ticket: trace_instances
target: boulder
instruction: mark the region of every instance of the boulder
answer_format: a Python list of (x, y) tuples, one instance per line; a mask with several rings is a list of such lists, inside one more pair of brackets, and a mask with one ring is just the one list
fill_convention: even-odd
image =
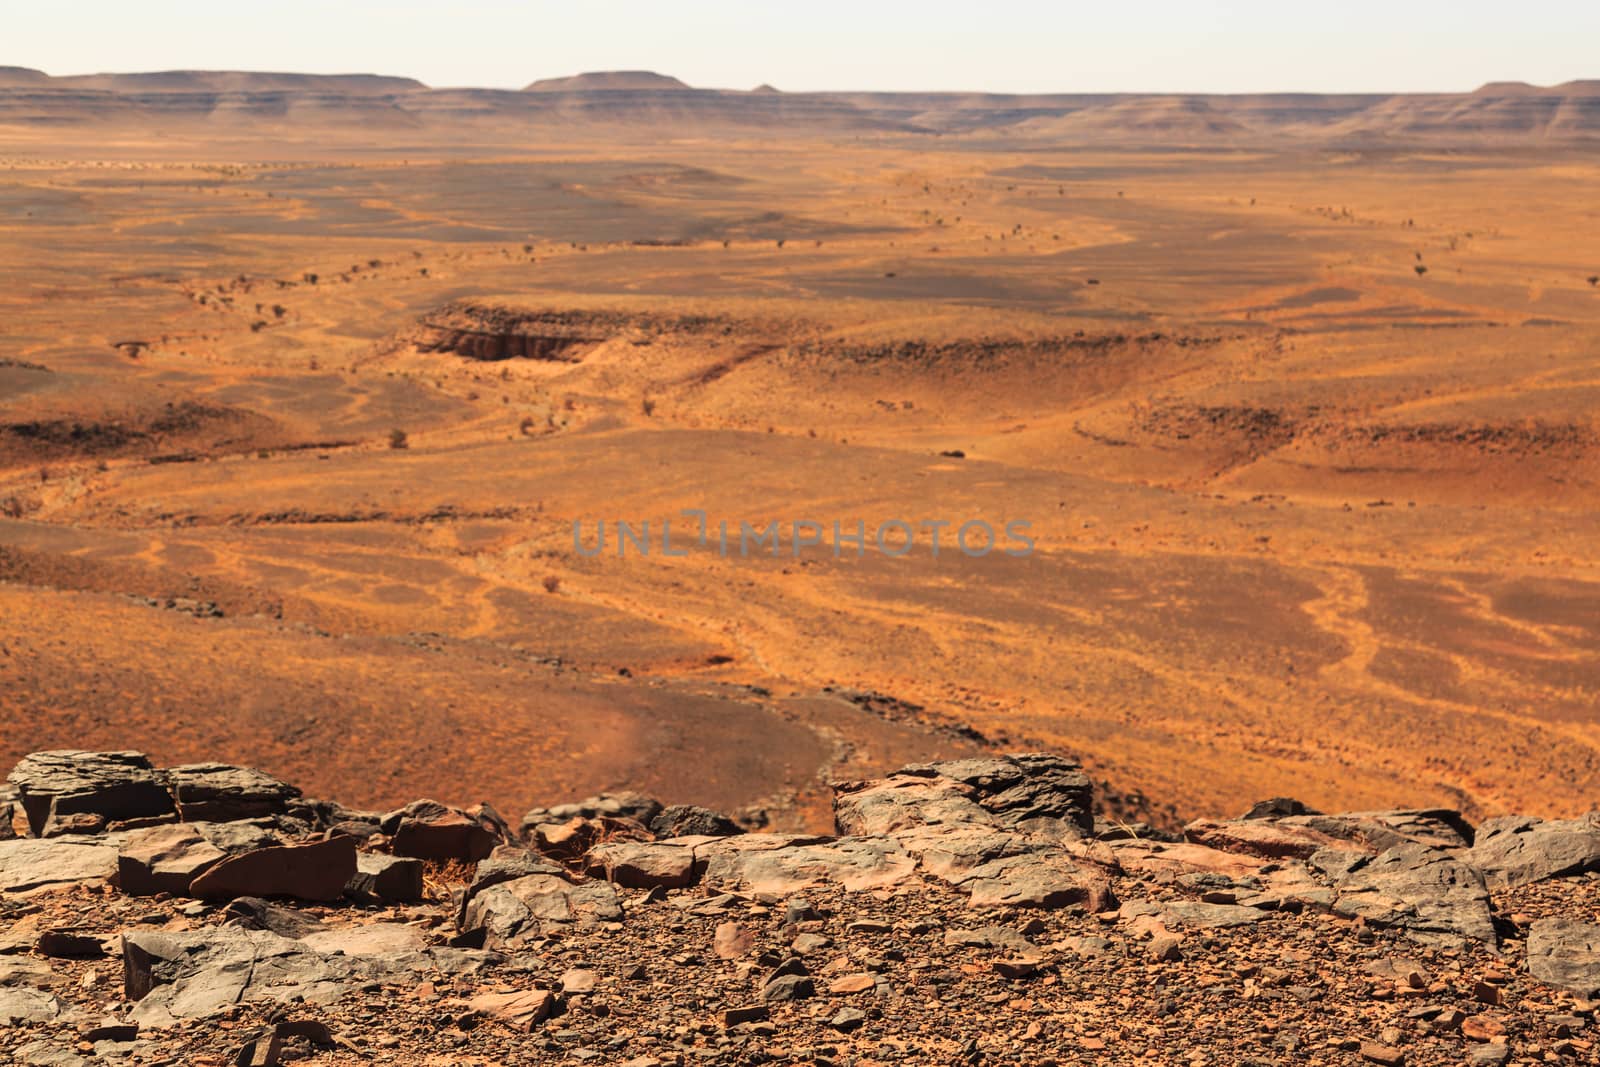
[(123, 893), (136, 896), (163, 893), (186, 895), (195, 878), (226, 858), (227, 853), (214, 845), (193, 826), (174, 824), (129, 831), (118, 853), (118, 881)]
[(675, 805), (664, 809), (650, 821), (649, 828), (659, 840), (688, 836), (732, 836), (743, 832), (742, 828), (725, 815), (707, 808), (691, 805)]
[(211, 867), (191, 883), (190, 894), (207, 899), (229, 899), (242, 896), (261, 897), (287, 897), (306, 900), (334, 900), (341, 896), (357, 869), (354, 840), (344, 836), (309, 843), (268, 847), (231, 856)]
[(1335, 909), (1343, 914), (1361, 917), (1373, 925), (1399, 928), (1418, 941), (1454, 947), (1473, 940), (1496, 947), (1498, 940), (1491, 912), (1488, 891), (1481, 872), (1461, 860), (1455, 852), (1410, 842), (1391, 847), (1353, 870), (1336, 884)]
[(1547, 918), (1534, 921), (1529, 930), (1527, 945), (1527, 966), (1530, 974), (1538, 980), (1588, 999), (1600, 998), (1600, 926), (1565, 918)]
[(555, 995), (547, 990), (525, 990), (512, 992), (480, 994), (467, 1002), (468, 1009), (520, 1032), (531, 1032), (552, 1015), (555, 1005)]
[(491, 887), (535, 875), (545, 875), (566, 878), (568, 872), (562, 867), (548, 861), (525, 848), (513, 845), (500, 845), (488, 857), (476, 866), (474, 880), (463, 892), (456, 910), (455, 920), (458, 930), (467, 931), (466, 916), (467, 908), (477, 894)]
[(602, 881), (573, 882), (554, 874), (534, 874), (485, 887), (470, 896), (460, 918), (461, 931), (483, 931), (485, 945), (491, 947), (512, 945), (554, 929), (592, 926), (599, 923), (619, 921), (623, 914), (616, 892), (610, 884)]
[(7, 779), (17, 791), (33, 837), (44, 837), (80, 830), (103, 829), (107, 823), (176, 817), (172, 800), (145, 754), (134, 752), (96, 752), (63, 750), (32, 753), (17, 763)]
[(486, 858), (502, 840), (500, 835), (468, 812), (430, 800), (420, 800), (385, 815), (381, 823), (382, 831), (390, 837), (390, 850), (396, 855), (441, 862), (453, 861), (474, 863)]
[(698, 880), (704, 865), (697, 858), (693, 846), (673, 843), (619, 841), (599, 844), (588, 852), (588, 873), (627, 888), (686, 888)]
[(566, 862), (574, 862), (587, 853), (594, 843), (602, 838), (603, 832), (600, 821), (576, 816), (563, 822), (539, 824), (529, 828), (525, 837), (539, 853)]
[(262, 818), (287, 813), (290, 802), (300, 797), (300, 791), (292, 785), (257, 770), (218, 763), (202, 763), (169, 768), (163, 774), (181, 819), (187, 822), (203, 821), (222, 822)]
[(1535, 818), (1509, 817), (1491, 820), (1480, 827), (1467, 860), (1483, 872), (1490, 890), (1500, 891), (1552, 878), (1600, 870), (1600, 813), (1592, 813), (1579, 819), (1546, 821)]
[(120, 836), (93, 838), (70, 837), (47, 839), (24, 838), (0, 841), (0, 891), (25, 892), (49, 886), (111, 880), (117, 872)]
[(356, 857), (356, 871), (347, 888), (355, 895), (372, 897), (386, 901), (416, 901), (423, 897), (423, 864), (419, 859), (360, 852)]

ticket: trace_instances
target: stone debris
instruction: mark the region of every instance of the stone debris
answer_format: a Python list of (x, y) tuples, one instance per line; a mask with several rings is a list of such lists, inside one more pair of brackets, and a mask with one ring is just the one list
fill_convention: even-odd
[(1147, 836), (1094, 821), (1091, 783), (1072, 761), (1031, 754), (923, 764), (836, 790), (837, 834), (749, 833), (718, 813), (622, 793), (528, 813), (516, 834), (491, 810), (420, 801), (380, 816), (310, 799), (272, 776), (214, 763), (162, 770), (137, 753), (44, 754), (22, 760), (6, 795), (30, 804), (23, 837), (0, 838), (0, 1063), (587, 1062), (602, 1064), (1149, 1062), (1201, 1067), (1287, 1063), (1436, 1065), (1599, 1062), (1600, 875), (1594, 860), (1595, 819), (1495, 819), (1475, 829), (1454, 813), (1429, 810), (1324, 815), (1280, 797), (1235, 820), (1191, 822), (1182, 835)]

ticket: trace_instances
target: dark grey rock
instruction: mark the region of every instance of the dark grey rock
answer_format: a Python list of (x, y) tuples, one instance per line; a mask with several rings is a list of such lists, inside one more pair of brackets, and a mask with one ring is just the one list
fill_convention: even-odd
[(15, 787), (7, 783), (0, 783), (0, 841), (17, 837), (14, 824), (20, 811), (19, 798)]
[(619, 899), (612, 884), (602, 881), (572, 882), (557, 874), (534, 874), (482, 888), (470, 896), (461, 912), (460, 928), (463, 932), (483, 930), (485, 945), (492, 948), (510, 946), (552, 930), (589, 927), (602, 922), (619, 921), (623, 915)]
[(163, 774), (180, 816), (185, 821), (226, 822), (260, 818), (287, 813), (290, 802), (300, 796), (300, 789), (258, 770), (217, 763), (202, 763), (169, 768)]
[(354, 839), (339, 837), (302, 844), (273, 846), (230, 856), (211, 867), (194, 879), (189, 888), (191, 894), (202, 899), (229, 899), (240, 896), (287, 897), (305, 900), (332, 900), (340, 898), (357, 869)]
[(254, 897), (241, 897), (230, 901), (224, 910), (227, 924), (245, 929), (270, 931), (282, 937), (299, 940), (327, 930), (326, 925), (302, 912)]
[(1343, 914), (1359, 916), (1375, 926), (1400, 928), (1413, 938), (1428, 943), (1455, 946), (1474, 940), (1496, 947), (1498, 940), (1490, 908), (1489, 895), (1481, 872), (1458, 858), (1458, 853), (1410, 842), (1389, 848), (1353, 871), (1336, 885), (1335, 909)]
[(66, 829), (100, 827), (110, 822), (147, 819), (172, 819), (176, 815), (172, 800), (145, 754), (134, 752), (91, 752), (76, 750), (34, 752), (17, 763), (7, 779), (16, 788), (33, 837), (45, 837)]
[(364, 895), (387, 901), (416, 901), (423, 897), (423, 863), (419, 859), (360, 852), (356, 857), (357, 869), (349, 884), (349, 890), (356, 895)]
[(742, 829), (727, 816), (707, 808), (690, 805), (674, 805), (663, 810), (650, 821), (649, 827), (658, 839), (666, 839), (690, 836), (730, 836), (742, 833)]
[(809, 999), (815, 995), (815, 987), (813, 979), (804, 975), (784, 974), (773, 977), (763, 987), (761, 996), (763, 1001), (769, 1003), (781, 1003)]
[(1508, 817), (1489, 821), (1479, 828), (1473, 847), (1467, 855), (1468, 861), (1482, 871), (1490, 888), (1497, 891), (1558, 877), (1600, 870), (1600, 813), (1592, 813), (1577, 819), (1550, 821), (1521, 817)]
[(1534, 978), (1587, 999), (1600, 998), (1600, 926), (1570, 919), (1548, 918), (1535, 921), (1530, 927), (1526, 947), (1528, 971)]
[(390, 848), (393, 854), (443, 862), (455, 861), (475, 863), (488, 857), (495, 847), (504, 840), (501, 834), (467, 812), (432, 800), (419, 800), (384, 816), (380, 826), (390, 838)]
[(1255, 803), (1241, 818), (1245, 820), (1294, 816), (1316, 815), (1321, 813), (1309, 807), (1299, 800), (1285, 797), (1276, 797)]

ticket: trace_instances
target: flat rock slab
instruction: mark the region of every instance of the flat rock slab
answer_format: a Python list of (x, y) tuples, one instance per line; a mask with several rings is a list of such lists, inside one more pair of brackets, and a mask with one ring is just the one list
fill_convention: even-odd
[(9, 1026), (50, 1023), (65, 1015), (67, 1010), (61, 1001), (51, 994), (37, 989), (22, 987), (0, 987), (0, 1025)]
[(698, 881), (705, 865), (697, 856), (693, 846), (677, 843), (619, 841), (603, 843), (591, 848), (587, 855), (590, 873), (627, 888), (657, 888), (673, 889), (689, 887)]
[(548, 990), (525, 990), (505, 993), (489, 993), (478, 995), (467, 1002), (468, 1009), (520, 1032), (530, 1032), (551, 1016), (555, 1005), (555, 995)]
[(781, 835), (749, 834), (715, 840), (694, 849), (706, 864), (702, 883), (750, 892), (788, 896), (820, 884), (836, 884), (851, 892), (895, 888), (916, 877), (916, 860), (893, 841), (880, 838), (796, 839)]
[(395, 980), (426, 973), (460, 974), (482, 969), (489, 958), (485, 954), (446, 949), (416, 950), (409, 941), (397, 950), (350, 954), (342, 951), (322, 952), (307, 943), (264, 931), (216, 927), (186, 932), (127, 931), (123, 936), (124, 981), (126, 999), (138, 1002), (131, 1016), (141, 1026), (166, 1029), (184, 1020), (217, 1017), (248, 1001), (335, 1003), (357, 983)]
[(186, 895), (194, 879), (227, 857), (227, 853), (213, 845), (194, 827), (182, 823), (135, 830), (128, 833), (118, 856), (118, 880), (123, 892), (132, 895), (152, 895), (163, 892), (175, 895)]
[(1589, 999), (1600, 997), (1600, 926), (1567, 919), (1541, 919), (1534, 922), (1530, 928), (1527, 944), (1527, 966), (1531, 975), (1541, 981)]
[(41, 839), (31, 838), (0, 841), (0, 891), (25, 892), (50, 886), (110, 880), (117, 872), (121, 835), (77, 838), (76, 837)]

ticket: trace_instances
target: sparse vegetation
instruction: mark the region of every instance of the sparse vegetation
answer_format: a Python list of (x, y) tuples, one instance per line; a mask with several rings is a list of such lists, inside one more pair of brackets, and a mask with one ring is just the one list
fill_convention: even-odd
[(409, 446), (409, 438), (407, 433), (403, 429), (396, 428), (391, 430), (388, 436), (388, 448), (396, 450), (407, 449)]

